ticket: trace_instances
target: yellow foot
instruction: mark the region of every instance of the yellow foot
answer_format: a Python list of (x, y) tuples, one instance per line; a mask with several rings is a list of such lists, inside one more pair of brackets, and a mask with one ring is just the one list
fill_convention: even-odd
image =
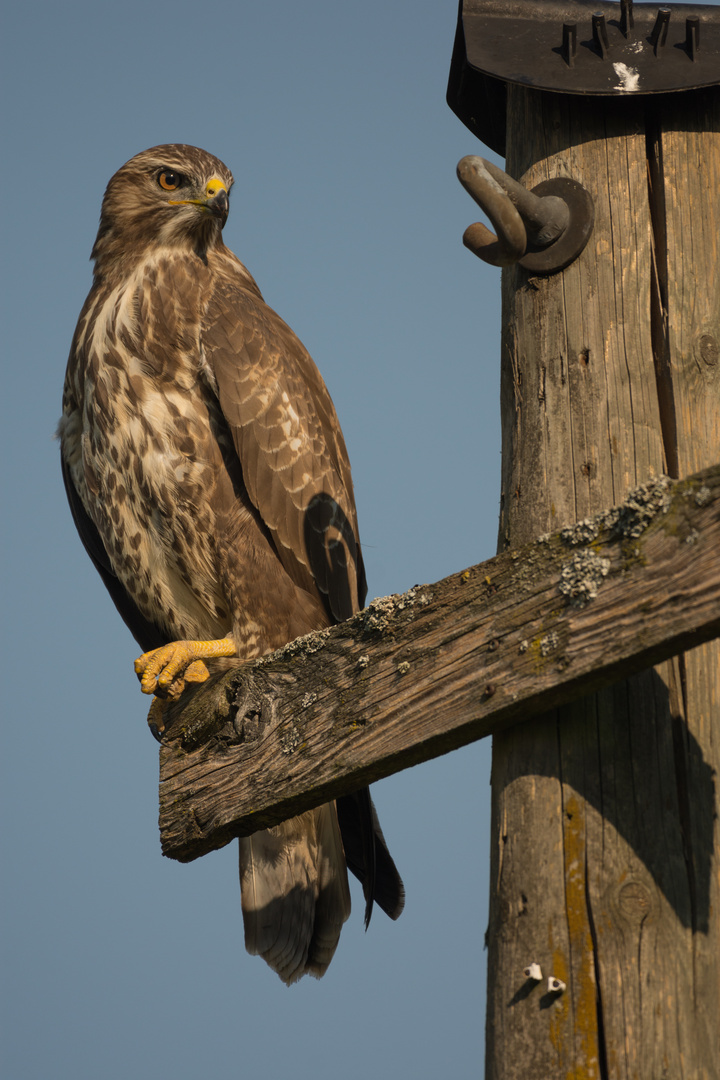
[(135, 671), (141, 682), (141, 688), (144, 693), (175, 697), (181, 694), (187, 682), (201, 682), (208, 678), (209, 672), (202, 660), (220, 657), (236, 656), (235, 644), (230, 638), (212, 641), (185, 640), (173, 642), (144, 654), (134, 662)]

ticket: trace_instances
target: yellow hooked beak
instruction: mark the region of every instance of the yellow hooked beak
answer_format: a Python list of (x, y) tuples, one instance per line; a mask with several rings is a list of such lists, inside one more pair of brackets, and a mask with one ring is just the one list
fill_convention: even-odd
[(227, 190), (223, 182), (218, 177), (213, 177), (205, 186), (203, 198), (178, 200), (168, 200), (168, 205), (196, 205), (201, 212), (213, 214), (221, 219), (223, 226), (228, 215), (229, 207), (229, 199)]

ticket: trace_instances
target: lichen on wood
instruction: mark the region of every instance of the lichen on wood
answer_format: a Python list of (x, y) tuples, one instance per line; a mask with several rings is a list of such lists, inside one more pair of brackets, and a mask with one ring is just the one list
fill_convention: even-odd
[[(692, 488), (687, 481), (668, 486), (669, 508), (645, 520), (642, 536), (628, 541), (604, 513), (593, 520), (590, 542), (569, 545), (559, 533), (435, 583), (377, 600), (347, 622), (300, 639), (259, 660), (230, 664), (168, 708), (161, 760), (161, 824), (165, 853), (186, 859), (372, 781), (516, 723), (539, 710), (564, 701), (682, 646), (720, 632), (720, 467), (705, 472)], [(609, 566), (599, 589), (587, 588), (583, 605), (560, 592), (569, 552), (571, 561), (586, 556)], [(627, 563), (626, 544), (643, 545), (644, 558)], [(701, 504), (687, 494), (706, 487), (711, 493)], [(686, 539), (695, 532), (698, 539), (691, 549)]]

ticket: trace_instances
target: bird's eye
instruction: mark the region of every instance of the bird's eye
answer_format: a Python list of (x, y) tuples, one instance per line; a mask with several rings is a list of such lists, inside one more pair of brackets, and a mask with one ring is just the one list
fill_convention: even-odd
[(162, 169), (158, 175), (158, 183), (165, 191), (175, 191), (182, 185), (183, 181), (182, 175), (170, 169)]

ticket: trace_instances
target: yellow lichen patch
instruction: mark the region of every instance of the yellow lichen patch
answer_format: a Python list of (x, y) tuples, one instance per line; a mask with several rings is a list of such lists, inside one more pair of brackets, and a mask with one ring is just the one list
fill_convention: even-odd
[(572, 1063), (566, 1074), (568, 1080), (596, 1080), (599, 1076), (599, 1062), (597, 1016), (597, 995), (594, 947), (587, 904), (585, 834), (585, 804), (572, 792), (563, 802), (563, 840), (564, 848), (566, 916), (570, 958), (557, 948), (553, 949), (553, 976), (567, 982), (568, 988), (560, 999), (551, 1019), (551, 1038), (562, 1060), (567, 1064), (569, 1047), (562, 1048), (563, 1033), (567, 1028), (567, 1010), (572, 1008), (571, 1025), (574, 1037), (574, 1045), (571, 1052)]
[[(565, 1036), (570, 998), (568, 988), (563, 995), (559, 996), (548, 1011), (549, 1021), (549, 1035), (550, 1041), (557, 1054), (559, 1063), (566, 1062), (571, 1051), (566, 1044)], [(569, 984), (567, 961), (563, 951), (552, 944), (552, 926), (550, 929), (553, 976)]]
[(546, 632), (542, 628), (521, 651), (530, 653), (535, 671), (540, 673), (546, 670), (549, 664), (555, 665), (562, 660), (561, 640), (557, 630), (553, 628)]

